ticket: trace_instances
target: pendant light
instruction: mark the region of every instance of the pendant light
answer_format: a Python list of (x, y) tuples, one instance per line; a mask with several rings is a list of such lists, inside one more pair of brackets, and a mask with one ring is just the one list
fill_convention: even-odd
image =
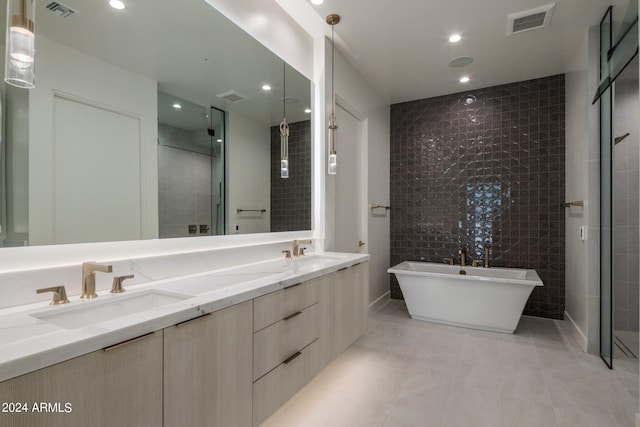
[(331, 38), (332, 52), (331, 75), (332, 93), (332, 110), (329, 122), (329, 146), (328, 169), (328, 174), (335, 175), (337, 171), (336, 135), (337, 126), (335, 120), (335, 91), (334, 72), (335, 68), (334, 59), (335, 55), (334, 32), (334, 26), (340, 22), (340, 16), (336, 14), (331, 14), (326, 17), (326, 21), (332, 28), (332, 34)]
[(29, 89), (35, 87), (35, 75), (34, 71), (35, 61), (35, 36), (34, 31), (35, 9), (35, 0), (7, 0), (7, 24), (6, 37), (5, 66), (5, 81), (10, 84), (19, 87)]
[(281, 171), (280, 177), (284, 179), (289, 178), (288, 154), (288, 150), (289, 126), (286, 120), (286, 63), (283, 62), (283, 119), (280, 125), (281, 158), (280, 164), (281, 168), (280, 173)]

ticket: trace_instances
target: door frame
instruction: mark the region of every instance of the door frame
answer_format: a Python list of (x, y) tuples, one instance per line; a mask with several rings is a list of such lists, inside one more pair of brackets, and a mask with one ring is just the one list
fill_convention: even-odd
[[(368, 253), (368, 205), (366, 201), (368, 200), (368, 118), (357, 109), (350, 104), (343, 98), (336, 94), (335, 97), (336, 106), (338, 106), (350, 114), (360, 122), (361, 130), (361, 136), (360, 141), (356, 141), (359, 145), (360, 156), (359, 160), (360, 164), (361, 183), (358, 214), (360, 217), (360, 235), (365, 245), (359, 248), (361, 254), (367, 248)], [(338, 168), (338, 174), (340, 173)]]

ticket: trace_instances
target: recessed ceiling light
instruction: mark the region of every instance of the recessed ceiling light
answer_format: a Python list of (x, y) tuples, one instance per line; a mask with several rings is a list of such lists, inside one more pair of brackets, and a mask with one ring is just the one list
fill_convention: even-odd
[(464, 77), (461, 77), (459, 81), (461, 82), (459, 83), (466, 83), (470, 81), (470, 78), (466, 76), (462, 76)]
[(313, 111), (309, 108), (307, 108), (303, 111), (308, 114), (312, 112)]
[(173, 108), (177, 109), (181, 109), (182, 108), (181, 104), (177, 103), (174, 103), (173, 106)]
[(312, 4), (316, 5), (320, 5), (324, 3), (324, 0), (310, 0)]
[(461, 36), (458, 34), (454, 34), (449, 37), (449, 41), (453, 43), (457, 42), (461, 40)]
[(272, 89), (270, 85), (266, 84), (262, 86), (262, 90), (266, 91), (270, 91)]
[(119, 0), (110, 0), (109, 2), (110, 6), (116, 9), (121, 10), (125, 8), (125, 4), (121, 1)]

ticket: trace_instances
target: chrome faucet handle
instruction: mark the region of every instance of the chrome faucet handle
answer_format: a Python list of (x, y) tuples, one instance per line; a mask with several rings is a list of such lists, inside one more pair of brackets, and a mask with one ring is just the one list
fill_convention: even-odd
[(69, 302), (67, 298), (66, 291), (64, 286), (56, 286), (52, 287), (39, 289), (35, 290), (38, 294), (48, 292), (53, 292), (53, 296), (50, 305), (54, 305), (65, 304)]
[(286, 260), (291, 259), (292, 259), (291, 252), (290, 250), (284, 250), (281, 252), (285, 254), (285, 258)]
[(464, 249), (459, 249), (460, 260), (460, 264), (463, 268), (464, 267), (466, 266), (466, 250)]
[(454, 265), (454, 261), (453, 257), (445, 257), (444, 259), (443, 257), (443, 262), (453, 266)]
[(305, 254), (304, 252), (306, 248), (305, 247), (301, 247), (300, 249), (299, 247), (299, 254), (297, 254), (301, 257), (306, 255)]
[(111, 290), (110, 293), (121, 293), (127, 290), (122, 287), (123, 280), (124, 281), (125, 280), (134, 278), (134, 277), (133, 273), (132, 275), (118, 276), (114, 277)]

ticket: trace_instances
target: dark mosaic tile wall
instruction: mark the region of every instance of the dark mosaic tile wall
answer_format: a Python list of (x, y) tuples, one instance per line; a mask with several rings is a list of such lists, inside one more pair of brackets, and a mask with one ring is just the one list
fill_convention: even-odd
[(289, 151), (289, 179), (280, 179), (280, 136), (279, 125), (271, 128), (271, 232), (283, 231), (306, 230), (311, 230), (311, 122), (308, 120), (290, 124)]
[[(459, 263), (458, 250), (466, 247), (468, 259), (482, 258), (484, 247), (489, 246), (491, 263), (495, 266), (534, 268), (546, 286), (534, 289), (525, 309), (525, 314), (551, 318), (564, 318), (564, 243), (565, 214), (560, 205), (564, 202), (565, 140), (565, 95), (563, 74), (550, 77), (399, 104), (391, 105), (391, 266), (408, 259), (441, 262), (443, 258), (453, 256)], [(391, 298), (403, 298), (396, 280), (392, 274), (391, 285)]]

